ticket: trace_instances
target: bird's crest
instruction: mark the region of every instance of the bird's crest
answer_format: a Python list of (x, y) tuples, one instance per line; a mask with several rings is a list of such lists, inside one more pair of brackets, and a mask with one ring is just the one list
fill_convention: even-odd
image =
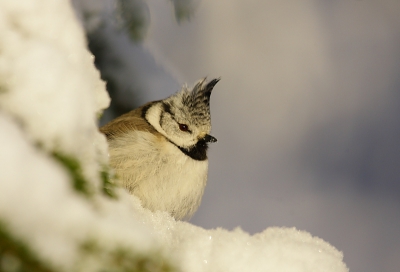
[(200, 124), (211, 121), (210, 112), (210, 96), (215, 85), (219, 82), (219, 78), (210, 81), (206, 84), (206, 78), (201, 80), (191, 89), (184, 87), (181, 92), (177, 92), (176, 96), (180, 96), (182, 104), (185, 108), (190, 109), (190, 114), (193, 122)]

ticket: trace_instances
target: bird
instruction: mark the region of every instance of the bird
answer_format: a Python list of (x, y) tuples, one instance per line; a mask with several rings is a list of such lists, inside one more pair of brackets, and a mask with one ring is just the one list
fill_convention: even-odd
[(176, 93), (162, 100), (153, 101), (120, 116), (101, 127), (100, 131), (106, 136), (109, 147), (109, 165), (114, 171), (116, 177), (113, 182), (125, 188), (132, 194), (140, 199), (142, 206), (154, 212), (159, 211), (167, 212), (177, 220), (189, 219), (199, 207), (207, 181), (208, 171), (208, 161), (207, 152), (209, 143), (217, 142), (216, 138), (210, 135), (211, 127), (210, 102), (210, 96), (215, 86), (221, 79), (217, 78), (207, 81), (204, 77), (191, 88), (185, 85)]

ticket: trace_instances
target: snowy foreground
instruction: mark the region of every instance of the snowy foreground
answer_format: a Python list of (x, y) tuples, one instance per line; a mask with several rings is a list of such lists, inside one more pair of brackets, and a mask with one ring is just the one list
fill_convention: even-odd
[(127, 194), (123, 189), (113, 187), (108, 180), (106, 139), (97, 131), (96, 121), (102, 110), (108, 106), (109, 100), (104, 84), (93, 64), (93, 56), (87, 51), (83, 32), (68, 1), (39, 0), (33, 1), (18, 1), (0, 0), (0, 119), (0, 271), (310, 271), (339, 272), (348, 270), (342, 259), (342, 254), (329, 244), (302, 231), (284, 228), (268, 228), (264, 232), (251, 236), (239, 229), (229, 231), (222, 229), (206, 230), (184, 222), (177, 222), (166, 213), (153, 213), (143, 209), (136, 198)]

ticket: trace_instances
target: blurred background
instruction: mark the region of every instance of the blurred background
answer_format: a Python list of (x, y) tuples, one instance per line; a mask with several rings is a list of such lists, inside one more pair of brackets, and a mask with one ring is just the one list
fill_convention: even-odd
[(223, 227), (229, 229), (239, 227), (252, 234), (273, 226), (297, 227), (327, 241), (344, 253), (344, 261), (352, 271), (372, 272), (381, 271), (398, 272), (400, 268), (400, 0), (303, 0), (273, 0), (267, 1), (213, 0), (73, 0), (73, 4), (86, 30), (89, 44), (113, 101), (101, 122), (105, 122), (148, 101), (165, 98), (178, 90), (183, 83), (192, 85), (202, 77), (222, 77), (211, 97), (212, 133), (219, 141), (210, 147), (209, 159), (210, 163), (209, 180), (200, 209), (191, 220), (193, 224), (207, 228)]

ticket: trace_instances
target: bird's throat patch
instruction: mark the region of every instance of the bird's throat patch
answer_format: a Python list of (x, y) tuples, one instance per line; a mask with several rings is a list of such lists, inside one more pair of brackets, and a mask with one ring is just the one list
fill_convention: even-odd
[(203, 140), (199, 140), (194, 146), (189, 149), (184, 148), (177, 146), (184, 154), (190, 157), (195, 160), (202, 161), (207, 160), (207, 152), (208, 146), (207, 142)]

